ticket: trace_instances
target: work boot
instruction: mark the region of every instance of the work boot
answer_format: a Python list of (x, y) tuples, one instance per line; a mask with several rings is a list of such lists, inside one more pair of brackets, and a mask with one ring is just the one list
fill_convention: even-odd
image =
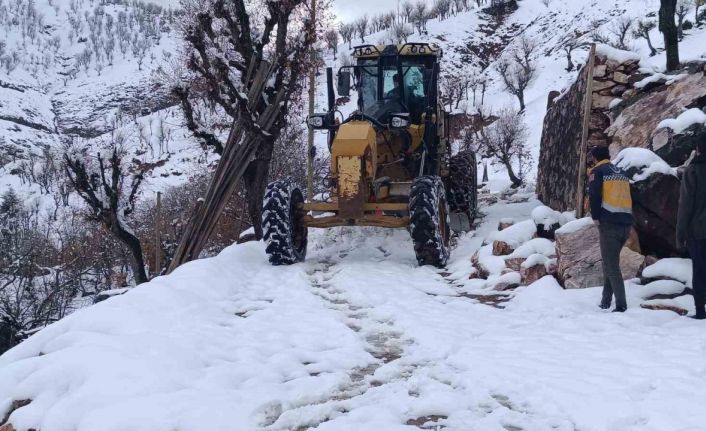
[(599, 305), (599, 308), (605, 310), (609, 309), (611, 305), (610, 302), (606, 303), (605, 302), (601, 302)]
[(623, 307), (616, 306), (616, 308), (611, 311), (614, 312), (621, 312), (619, 313), (625, 312), (627, 308), (626, 306), (621, 306)]
[(693, 318), (691, 319), (702, 320), (706, 320), (706, 310), (702, 309), (701, 310), (697, 310), (695, 315), (689, 317)]

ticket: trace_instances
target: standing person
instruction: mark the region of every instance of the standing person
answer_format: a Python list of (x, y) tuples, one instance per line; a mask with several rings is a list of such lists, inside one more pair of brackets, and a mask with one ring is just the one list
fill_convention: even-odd
[(697, 143), (696, 156), (692, 162), (687, 168), (682, 178), (678, 213), (676, 239), (678, 248), (687, 247), (691, 256), (693, 264), (693, 275), (692, 284), (696, 313), (692, 318), (701, 319), (706, 319), (706, 137)]
[(616, 305), (613, 312), (624, 312), (627, 308), (624, 283), (620, 267), (620, 253), (628, 239), (634, 219), (632, 213), (632, 203), (629, 180), (620, 169), (610, 163), (610, 155), (607, 147), (597, 147), (592, 150), (591, 154), (596, 163), (589, 173), (589, 192), (591, 212), (592, 217), (599, 230), (600, 236), (600, 245), (604, 277), (604, 285), (600, 308), (609, 309), (614, 295), (616, 300)]

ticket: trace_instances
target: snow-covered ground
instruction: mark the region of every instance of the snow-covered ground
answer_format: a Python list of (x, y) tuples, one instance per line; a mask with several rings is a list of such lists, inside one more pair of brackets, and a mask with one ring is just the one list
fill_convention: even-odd
[(503, 218), (528, 219), (538, 202), (502, 203), (486, 208), (487, 216), (477, 232), (460, 237), (447, 270), (417, 266), (408, 234), (403, 230), (345, 228), (311, 231), (308, 261), (288, 267), (270, 267), (261, 242), (232, 246), (216, 257), (187, 264), (175, 272), (63, 319), (0, 357), (0, 417), (16, 400), (33, 400), (9, 416), (16, 430), (67, 431), (138, 431), (226, 429), (269, 430), (405, 430), (419, 428), (457, 430), (704, 430), (706, 330), (704, 324), (667, 311), (650, 311), (637, 307), (645, 287), (628, 284), (629, 311), (619, 315), (598, 309), (599, 288), (565, 291), (550, 277), (516, 290), (500, 308), (484, 304), (471, 294), (470, 257)]

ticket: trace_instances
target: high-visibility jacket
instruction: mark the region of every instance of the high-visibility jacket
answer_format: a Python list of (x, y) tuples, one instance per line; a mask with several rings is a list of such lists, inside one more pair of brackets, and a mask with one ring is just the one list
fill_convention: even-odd
[(634, 220), (632, 213), (632, 202), (629, 179), (622, 171), (607, 160), (598, 163), (589, 173), (589, 194), (592, 218), (602, 222), (625, 225), (629, 225), (633, 224)]

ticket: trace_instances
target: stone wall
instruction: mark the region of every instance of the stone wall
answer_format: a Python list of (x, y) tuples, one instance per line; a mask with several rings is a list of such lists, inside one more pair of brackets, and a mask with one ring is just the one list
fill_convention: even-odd
[(584, 99), (587, 83), (587, 68), (585, 65), (577, 80), (564, 94), (554, 98), (550, 97), (543, 127), (538, 168), (537, 191), (540, 200), (555, 210), (566, 211), (575, 208), (580, 148), (583, 124)]

